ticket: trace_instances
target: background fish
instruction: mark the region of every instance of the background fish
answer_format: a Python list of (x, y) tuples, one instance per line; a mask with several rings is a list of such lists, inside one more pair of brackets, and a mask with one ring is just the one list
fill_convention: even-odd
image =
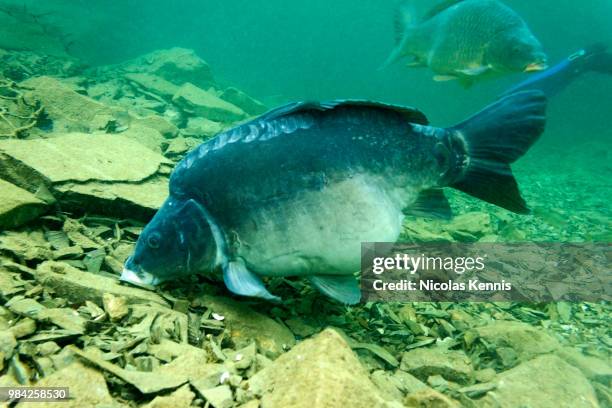
[(547, 67), (547, 58), (540, 43), (520, 16), (507, 6), (496, 0), (447, 0), (432, 9), (419, 21), (415, 21), (415, 12), (406, 4), (401, 8), (398, 19), (399, 43), (383, 67), (388, 65), (404, 57), (412, 57), (408, 65), (413, 67), (428, 66), (436, 73), (434, 79), (439, 81), (459, 79), (466, 85), (471, 84), (475, 79), (486, 75), (525, 71), (529, 72), (542, 70)]
[(541, 92), (518, 93), (504, 98), (461, 124), (447, 129), (430, 127), (422, 113), (414, 109), (362, 101), (337, 101), (329, 103), (296, 103), (270, 112), (255, 120), (225, 132), (191, 152), (175, 167), (170, 182), (170, 196), (140, 236), (134, 254), (127, 260), (121, 280), (148, 285), (198, 272), (209, 272), (221, 266), (226, 287), (236, 294), (274, 299), (261, 281), (260, 276), (304, 276), (322, 292), (344, 303), (353, 304), (360, 300), (360, 291), (353, 274), (360, 269), (361, 242), (395, 242), (400, 234), (404, 212), (423, 215), (450, 216), (450, 206), (439, 188), (448, 186), (519, 213), (528, 212), (509, 166), (527, 151), (544, 129), (545, 98)]

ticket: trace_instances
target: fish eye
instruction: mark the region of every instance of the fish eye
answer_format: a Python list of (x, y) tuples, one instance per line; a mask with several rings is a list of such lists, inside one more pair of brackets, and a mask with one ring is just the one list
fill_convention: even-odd
[(159, 233), (155, 232), (151, 234), (150, 234), (148, 238), (147, 239), (147, 245), (151, 248), (155, 249), (159, 248), (160, 244), (160, 237)]

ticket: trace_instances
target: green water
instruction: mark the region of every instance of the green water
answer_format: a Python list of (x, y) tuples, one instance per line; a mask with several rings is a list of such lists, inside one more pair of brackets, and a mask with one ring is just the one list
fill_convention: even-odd
[[(467, 89), (453, 82), (434, 82), (429, 69), (412, 69), (396, 64), (384, 70), (377, 69), (394, 46), (393, 17), (398, 1), (313, 0), (305, 2), (273, 0), (183, 1), (90, 0), (0, 1), (0, 14), (6, 5), (26, 6), (28, 12), (40, 15), (66, 37), (69, 54), (92, 67), (119, 63), (155, 50), (173, 47), (190, 48), (209, 63), (220, 87), (235, 86), (271, 107), (291, 101), (361, 98), (413, 106), (423, 111), (435, 126), (449, 126), (462, 120), (492, 101), (512, 85), (526, 77), (520, 74), (485, 81)], [(492, 215), (499, 241), (611, 242), (612, 232), (612, 75), (587, 73), (549, 101), (547, 128), (541, 139), (513, 168), (524, 198), (533, 210), (532, 215), (518, 216), (456, 192), (449, 193), (454, 211), (459, 214), (476, 211)], [(314, 305), (312, 292), (304, 300), (285, 285), (280, 294), (294, 297), (281, 307), (265, 304), (260, 308), (268, 316), (284, 321), (297, 316), (318, 329), (328, 326), (340, 327), (357, 340), (383, 346), (397, 355), (407, 343), (454, 335), (431, 310), (445, 316), (447, 310), (465, 310), (475, 319), (489, 320), (497, 313), (539, 326), (547, 326), (553, 321), (554, 330), (569, 343), (596, 356), (608, 355), (610, 349), (608, 308), (600, 305), (573, 304), (577, 335), (557, 320), (563, 305), (512, 306), (498, 305), (422, 305), (415, 307), (422, 318), (419, 323), (432, 331), (407, 338), (405, 328), (393, 332), (397, 322), (388, 322), (388, 315), (404, 309), (397, 305), (372, 306), (347, 310), (336, 304)], [(538, 0), (530, 1), (508, 0), (507, 4), (520, 14), (543, 44), (551, 63), (556, 63), (581, 47), (597, 42), (612, 44), (612, 2), (608, 0), (560, 1)]]
[[(415, 106), (426, 112), (433, 124), (442, 125), (455, 123), (489, 102), (522, 76), (516, 75), (482, 83), (467, 91), (455, 84), (433, 82), (428, 69), (409, 70), (398, 64), (384, 71), (376, 70), (394, 46), (393, 18), (398, 2), (367, 0), (355, 2), (318, 0), (303, 2), (273, 0), (265, 1), (238, 0), (223, 2), (200, 0), (169, 2), (128, 0), (124, 1), (69, 1), (51, 0), (46, 2), (30, 1), (4, 1), (8, 4), (25, 4), (30, 10), (42, 13), (51, 12), (45, 18), (70, 34), (70, 53), (93, 65), (119, 62), (156, 49), (178, 46), (192, 48), (212, 66), (219, 82), (239, 87), (271, 106), (289, 101), (306, 99), (365, 98)], [(609, 0), (559, 1), (536, 0), (528, 2), (513, 0), (505, 2), (520, 14), (543, 44), (552, 62), (558, 61), (583, 46), (597, 42), (612, 42), (612, 4)], [(606, 121), (612, 108), (611, 79), (600, 75), (586, 75), (551, 103), (548, 130), (541, 144), (562, 146), (560, 154), (569, 147), (597, 141), (609, 142), (612, 130)], [(417, 4), (427, 4), (426, 0), (417, 0)], [(573, 160), (564, 156), (563, 161)]]

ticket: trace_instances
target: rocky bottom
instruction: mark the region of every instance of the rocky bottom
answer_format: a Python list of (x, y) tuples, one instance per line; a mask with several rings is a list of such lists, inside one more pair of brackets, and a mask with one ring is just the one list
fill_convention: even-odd
[[(195, 276), (148, 291), (118, 283), (122, 267), (144, 225), (167, 195), (167, 180), (173, 165), (189, 150), (216, 133), (265, 110), (265, 106), (237, 89), (217, 85), (207, 64), (188, 49), (161, 50), (115, 66), (86, 69), (71, 59), (41, 56), (31, 52), (0, 51), (0, 317), (0, 386), (67, 386), (71, 399), (60, 404), (65, 407), (310, 407), (612, 407), (610, 348), (610, 306), (606, 303), (368, 303), (346, 308), (316, 293), (298, 279), (271, 279), (266, 285), (284, 300), (278, 304), (232, 297), (215, 277)], [(535, 215), (517, 216), (450, 191), (448, 195), (457, 215), (451, 222), (407, 218), (401, 239), (410, 242), (439, 242), (610, 241), (609, 184), (609, 149), (595, 144), (584, 150), (598, 154), (599, 160), (578, 171), (573, 164), (592, 160), (573, 151), (566, 163), (556, 154), (538, 152), (516, 164), (516, 174)], [(57, 406), (61, 403), (10, 401), (9, 406)]]

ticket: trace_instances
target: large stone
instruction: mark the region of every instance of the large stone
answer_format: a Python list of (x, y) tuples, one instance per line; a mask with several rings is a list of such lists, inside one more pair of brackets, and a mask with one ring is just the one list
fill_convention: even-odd
[(160, 296), (152, 292), (127, 286), (120, 285), (118, 280), (82, 271), (62, 262), (48, 261), (39, 265), (35, 277), (38, 282), (45, 287), (53, 290), (56, 296), (60, 296), (75, 304), (83, 304), (88, 300), (93, 302), (102, 307), (104, 294), (110, 294), (117, 297), (124, 297), (127, 304), (150, 303), (168, 306), (167, 302)]
[(129, 127), (126, 131), (120, 133), (121, 136), (137, 142), (155, 152), (161, 154), (162, 150), (168, 145), (168, 140), (157, 130), (149, 126), (140, 124), (136, 122)]
[(275, 357), (295, 344), (295, 338), (290, 330), (269, 317), (256, 312), (247, 306), (239, 303), (230, 299), (218, 297), (206, 297), (202, 299), (202, 303), (216, 313), (222, 316), (229, 330), (231, 338), (235, 344), (236, 348), (246, 347), (254, 340), (261, 351), (269, 357)]
[(146, 127), (151, 128), (157, 131), (164, 137), (168, 139), (175, 138), (178, 134), (178, 128), (163, 117), (155, 115), (145, 116), (147, 117), (137, 118), (132, 118), (130, 124), (131, 126), (138, 125)]
[(145, 408), (171, 408), (190, 407), (192, 402), (196, 395), (190, 390), (189, 385), (185, 385), (170, 394), (166, 396), (158, 396), (153, 399), (150, 403), (145, 406)]
[(100, 103), (76, 92), (68, 85), (54, 78), (43, 76), (28, 79), (20, 84), (24, 87), (31, 89), (24, 96), (30, 99), (40, 101), (44, 107), (46, 113), (53, 122), (53, 130), (57, 132), (71, 132), (75, 131), (88, 132), (103, 129), (109, 121), (117, 120), (120, 116), (119, 110)]
[(577, 350), (569, 347), (565, 347), (557, 351), (557, 355), (574, 367), (578, 368), (588, 379), (606, 384), (610, 384), (612, 380), (612, 366), (609, 356), (607, 359), (597, 358), (585, 355)]
[(504, 350), (511, 349), (516, 356), (518, 361), (526, 361), (538, 355), (548, 353), (559, 348), (558, 342), (543, 330), (522, 322), (506, 321), (499, 321), (474, 329), (480, 338), (498, 350)]
[(427, 389), (420, 390), (410, 394), (404, 399), (404, 406), (407, 408), (460, 408), (461, 406), (459, 403), (439, 392), (430, 388), (425, 388)]
[(453, 219), (446, 227), (450, 234), (456, 239), (460, 241), (475, 241), (482, 237), (493, 233), (493, 229), (491, 223), (491, 218), (490, 214), (481, 212), (470, 212), (472, 213), (461, 214), (453, 218)]
[(18, 140), (0, 140), (0, 176), (24, 189), (34, 193), (44, 187), (53, 194), (67, 210), (90, 211), (134, 218), (145, 218), (151, 216), (167, 196), (167, 177), (160, 171), (161, 165), (168, 166), (171, 162), (162, 156), (148, 149), (139, 143), (120, 135), (72, 133), (48, 139)]
[(81, 358), (105, 371), (109, 372), (134, 386), (143, 394), (155, 394), (162, 391), (174, 389), (188, 382), (194, 382), (201, 378), (207, 378), (211, 373), (217, 375), (219, 371), (219, 365), (206, 363), (204, 350), (194, 350), (183, 354), (169, 363), (159, 367), (152, 371), (137, 371), (124, 369), (101, 358), (97, 354), (90, 351), (83, 351), (70, 344), (67, 348)]
[(557, 408), (561, 406), (576, 408), (595, 408), (599, 406), (594, 390), (588, 381), (577, 368), (570, 365), (555, 355), (544, 355), (535, 358), (516, 367), (500, 374), (496, 382), (497, 387), (479, 400), (483, 408), (495, 407), (500, 408), (528, 407), (539, 408)]
[(137, 87), (145, 90), (145, 91), (153, 93), (165, 99), (170, 99), (178, 91), (178, 86), (158, 76), (144, 73), (129, 73), (124, 76), (127, 79)]
[(214, 80), (210, 67), (204, 60), (197, 56), (193, 50), (175, 47), (170, 49), (158, 50), (113, 67), (106, 67), (106, 70), (115, 70), (118, 68), (122, 71), (130, 73), (146, 73), (155, 75), (177, 85), (181, 85), (187, 82), (190, 82), (202, 87), (208, 87), (214, 84)]
[(214, 121), (227, 122), (234, 122), (246, 118), (247, 114), (242, 110), (236, 106), (220, 98), (212, 92), (204, 90), (190, 83), (186, 83), (180, 87), (172, 99), (174, 103), (190, 114), (201, 116)]
[(313, 337), (300, 343), (289, 352), (281, 356), (272, 364), (251, 377), (248, 382), (249, 391), (255, 396), (261, 397), (261, 406), (265, 408), (293, 407), (298, 408), (327, 407), (346, 407), (361, 408), (388, 407), (392, 403), (384, 400), (368, 377), (367, 372), (342, 336), (332, 329), (328, 329)]
[(222, 123), (209, 120), (209, 119), (198, 117), (188, 118), (187, 127), (181, 131), (183, 134), (189, 136), (194, 136), (202, 139), (206, 139), (214, 136), (224, 130), (224, 126)]
[(443, 377), (447, 380), (463, 384), (471, 381), (473, 370), (469, 357), (462, 351), (450, 350), (440, 347), (434, 348), (419, 348), (408, 351), (403, 354), (400, 368), (412, 374), (422, 380), (426, 380), (430, 376), (439, 375)]
[(38, 403), (30, 402), (25, 402), (18, 404), (18, 407), (55, 407), (59, 406), (73, 408), (92, 407), (96, 406), (113, 407), (122, 406), (113, 400), (110, 394), (103, 375), (99, 372), (91, 368), (85, 366), (79, 362), (75, 362), (71, 364), (43, 379), (36, 383), (36, 387), (68, 387), (70, 399), (59, 402), (42, 402)]
[(0, 230), (14, 228), (24, 224), (36, 218), (46, 210), (46, 204), (27, 191), (20, 188), (12, 184), (0, 179)]

